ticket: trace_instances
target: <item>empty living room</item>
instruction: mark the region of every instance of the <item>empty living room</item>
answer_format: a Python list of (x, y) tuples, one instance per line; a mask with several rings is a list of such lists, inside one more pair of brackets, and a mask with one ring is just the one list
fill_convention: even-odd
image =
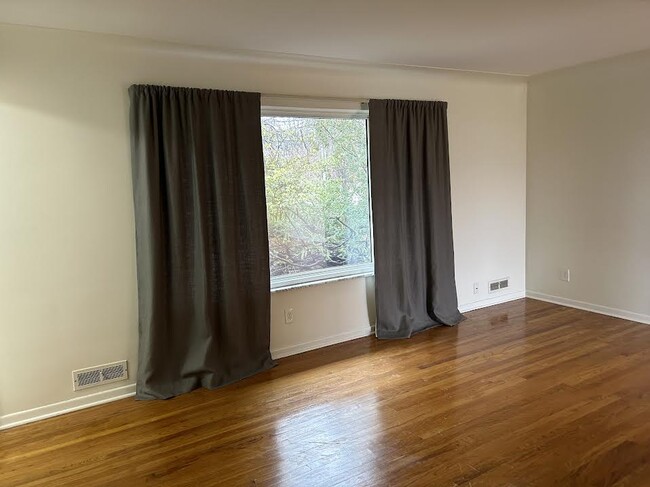
[(650, 486), (650, 0), (531, 0), (302, 0), (0, 0), (0, 487), (118, 486), (353, 487)]

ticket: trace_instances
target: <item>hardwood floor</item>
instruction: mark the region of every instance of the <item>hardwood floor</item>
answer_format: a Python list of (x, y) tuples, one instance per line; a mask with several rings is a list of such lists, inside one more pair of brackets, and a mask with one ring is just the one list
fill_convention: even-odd
[(650, 326), (527, 299), (468, 313), (469, 319), (456, 328), (437, 328), (403, 341), (379, 341), (370, 337), (280, 360), (277, 368), (217, 391), (200, 390), (168, 401), (144, 402), (125, 400), (0, 432), (0, 486), (184, 485), (273, 486), (508, 486), (593, 485), (650, 486)]

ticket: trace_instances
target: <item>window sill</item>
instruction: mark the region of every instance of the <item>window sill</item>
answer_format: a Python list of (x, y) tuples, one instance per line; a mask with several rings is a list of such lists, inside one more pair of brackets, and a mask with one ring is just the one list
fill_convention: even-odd
[(286, 291), (302, 288), (315, 286), (332, 283), (340, 281), (362, 278), (373, 277), (375, 272), (362, 272), (364, 273), (353, 274), (344, 276), (325, 278), (309, 282), (293, 284), (284, 286), (276, 287), (271, 289), (271, 293), (281, 292)]

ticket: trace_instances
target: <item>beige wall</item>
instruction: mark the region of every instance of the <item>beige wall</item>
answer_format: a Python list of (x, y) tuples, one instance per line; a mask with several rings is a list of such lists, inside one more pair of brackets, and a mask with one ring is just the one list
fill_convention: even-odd
[[(650, 319), (650, 51), (580, 66), (535, 77), (530, 80), (528, 91), (527, 272), (528, 289), (547, 298), (578, 301), (583, 303), (567, 302), (629, 317), (643, 321)], [(571, 282), (563, 282), (558, 278), (563, 267), (571, 270)]]
[[(487, 280), (510, 276), (514, 294), (525, 290), (525, 216), (526, 84), (525, 79), (437, 70), (388, 68), (210, 51), (116, 37), (16, 27), (0, 27), (0, 420), (3, 415), (82, 396), (71, 391), (70, 370), (128, 358), (132, 377), (136, 368), (137, 320), (134, 235), (129, 146), (127, 87), (133, 83), (153, 83), (332, 97), (380, 97), (437, 99), (449, 101), (454, 230), (459, 301), (467, 307), (504, 297), (487, 294)], [(359, 279), (273, 294), (272, 305), (272, 350), (286, 353), (367, 332), (370, 324), (365, 280)], [(283, 307), (294, 307), (295, 323), (284, 325)], [(472, 283), (481, 282), (481, 293), (473, 296)]]

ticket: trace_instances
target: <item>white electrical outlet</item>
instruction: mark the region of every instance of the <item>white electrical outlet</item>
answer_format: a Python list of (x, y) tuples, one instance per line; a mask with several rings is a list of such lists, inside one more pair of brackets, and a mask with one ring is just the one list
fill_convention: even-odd
[(479, 294), (479, 282), (475, 282), (473, 285), (473, 294)]
[(294, 309), (292, 308), (288, 308), (284, 310), (285, 324), (289, 324), (293, 323), (294, 319)]
[(560, 280), (567, 282), (570, 282), (570, 269), (564, 269), (561, 271)]

